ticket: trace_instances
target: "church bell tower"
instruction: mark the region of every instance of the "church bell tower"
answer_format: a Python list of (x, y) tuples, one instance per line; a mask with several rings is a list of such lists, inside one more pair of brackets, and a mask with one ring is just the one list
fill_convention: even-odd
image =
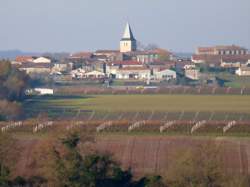
[(120, 42), (120, 52), (124, 53), (134, 51), (136, 51), (137, 47), (136, 40), (133, 35), (132, 30), (128, 22), (126, 25), (126, 26), (123, 36)]

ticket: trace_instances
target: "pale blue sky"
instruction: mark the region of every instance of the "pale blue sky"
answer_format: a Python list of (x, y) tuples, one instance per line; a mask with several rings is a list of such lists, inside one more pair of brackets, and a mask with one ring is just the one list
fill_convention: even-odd
[(150, 43), (154, 43), (161, 47), (174, 51), (193, 52), (196, 46), (201, 46), (221, 44), (237, 44), (245, 47), (250, 48), (250, 0), (122, 0), (19, 0), (0, 0), (0, 50), (17, 49), (28, 51), (44, 52), (49, 51), (54, 52), (65, 51), (69, 52), (100, 49), (118, 49), (119, 41), (121, 37), (127, 20), (130, 22), (136, 39), (145, 44)]

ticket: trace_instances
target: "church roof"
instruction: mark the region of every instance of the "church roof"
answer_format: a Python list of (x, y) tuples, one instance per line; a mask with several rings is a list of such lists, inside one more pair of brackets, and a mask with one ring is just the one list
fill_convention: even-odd
[(135, 38), (134, 38), (132, 30), (128, 22), (126, 25), (126, 26), (122, 39), (123, 40), (135, 40)]

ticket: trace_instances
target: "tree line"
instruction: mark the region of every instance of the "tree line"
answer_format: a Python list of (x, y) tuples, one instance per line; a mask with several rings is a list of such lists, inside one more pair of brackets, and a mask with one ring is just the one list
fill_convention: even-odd
[(25, 73), (20, 71), (16, 68), (11, 66), (10, 62), (5, 60), (1, 60), (0, 63), (0, 120), (12, 119), (19, 116), (21, 113), (21, 106), (20, 102), (24, 99), (25, 95), (25, 91), (28, 86), (29, 88), (30, 81), (29, 76)]

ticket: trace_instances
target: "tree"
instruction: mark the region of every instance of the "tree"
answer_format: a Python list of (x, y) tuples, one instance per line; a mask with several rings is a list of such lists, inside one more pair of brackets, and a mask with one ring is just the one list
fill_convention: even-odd
[(0, 120), (6, 120), (15, 118), (20, 116), (21, 110), (20, 104), (14, 102), (19, 102), (23, 100), (25, 95), (25, 91), (29, 86), (29, 77), (23, 72), (22, 72), (11, 66), (10, 62), (8, 61), (2, 60), (4, 61), (0, 61)]
[(29, 78), (26, 74), (11, 66), (10, 62), (8, 61), (0, 61), (0, 85), (0, 98), (5, 99), (7, 99), (11, 101), (17, 101), (22, 99), (26, 88), (29, 87)]
[(139, 186), (146, 187), (166, 187), (166, 185), (165, 185), (161, 176), (147, 176), (149, 177), (145, 177), (140, 180), (136, 186), (137, 187), (141, 187)]
[(3, 120), (8, 120), (18, 118), (22, 113), (21, 104), (14, 102), (10, 102), (6, 100), (0, 100), (0, 121)]
[(16, 70), (12, 70), (12, 71), (5, 82), (4, 81), (4, 86), (8, 91), (8, 96), (7, 98), (12, 101), (15, 100), (19, 100), (23, 98), (25, 91), (25, 90), (27, 87), (28, 78), (27, 78), (25, 74)]
[(6, 79), (10, 73), (12, 68), (11, 69), (11, 65), (9, 61), (3, 60), (1, 61), (0, 62), (0, 80), (6, 80)]
[(91, 155), (82, 156), (78, 151), (77, 147), (81, 140), (79, 134), (75, 133), (71, 133), (65, 137), (60, 139), (62, 144), (64, 145), (65, 150), (61, 152), (54, 148), (53, 152), (55, 163), (54, 161), (55, 174), (58, 182), (60, 183), (59, 186), (66, 186), (99, 187), (126, 186), (130, 184), (132, 176), (130, 171), (123, 171), (116, 162), (113, 161), (110, 156), (106, 155), (90, 154)]
[(0, 186), (8, 186), (9, 184), (9, 180), (8, 180), (10, 172), (8, 168), (2, 164), (1, 163), (0, 161)]

